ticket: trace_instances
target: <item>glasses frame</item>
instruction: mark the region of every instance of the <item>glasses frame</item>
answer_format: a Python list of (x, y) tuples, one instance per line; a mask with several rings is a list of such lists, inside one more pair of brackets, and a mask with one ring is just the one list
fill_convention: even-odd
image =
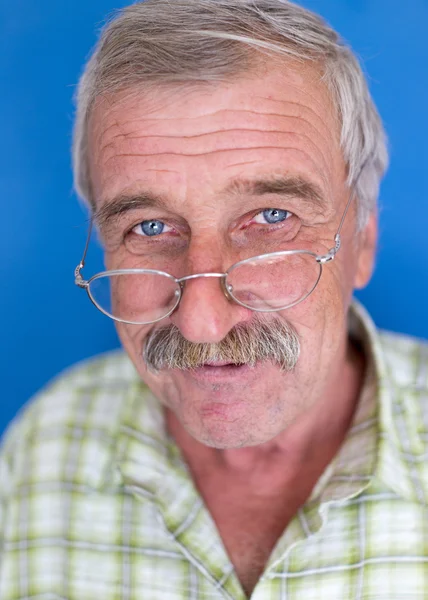
[[(93, 226), (93, 217), (91, 216), (86, 242), (82, 258), (74, 271), (75, 285), (86, 290), (91, 301), (98, 310), (115, 321), (128, 324), (145, 325), (156, 323), (170, 316), (177, 308), (181, 300), (186, 281), (201, 278), (219, 278), (224, 293), (227, 298), (235, 303), (255, 312), (275, 312), (288, 309), (304, 301), (316, 288), (321, 278), (323, 265), (334, 260), (341, 247), (341, 231), (351, 203), (355, 195), (356, 187), (356, 181), (350, 193), (336, 233), (334, 237), (334, 246), (325, 254), (319, 255), (309, 250), (287, 250), (257, 255), (232, 264), (226, 272), (222, 273), (210, 272), (193, 274), (181, 278), (177, 278), (167, 272), (150, 269), (124, 269), (103, 271), (93, 275), (89, 280), (84, 280), (80, 272), (84, 268)], [(259, 309), (248, 306), (234, 297), (226, 282), (227, 275), (239, 266), (257, 259), (292, 255), (307, 254), (313, 257), (320, 267), (319, 275), (312, 289), (300, 299), (283, 308)], [(115, 317), (98, 305), (92, 296), (90, 290), (90, 283), (97, 279), (112, 275), (145, 274), (156, 274), (166, 276), (177, 284), (177, 300), (173, 307), (163, 316), (155, 320), (144, 322), (137, 322), (129, 321)]]

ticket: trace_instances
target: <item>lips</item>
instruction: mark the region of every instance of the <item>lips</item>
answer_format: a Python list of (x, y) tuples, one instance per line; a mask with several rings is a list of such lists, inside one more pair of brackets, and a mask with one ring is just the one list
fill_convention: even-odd
[(187, 376), (195, 379), (201, 381), (231, 382), (240, 380), (245, 381), (250, 377), (254, 377), (257, 370), (257, 365), (253, 367), (247, 364), (238, 364), (225, 361), (219, 361), (215, 362), (208, 362), (192, 370), (186, 371)]
[(211, 368), (223, 367), (227, 366), (234, 367), (238, 367), (242, 366), (242, 363), (235, 363), (228, 361), (209, 361), (200, 366), (200, 368), (208, 367)]

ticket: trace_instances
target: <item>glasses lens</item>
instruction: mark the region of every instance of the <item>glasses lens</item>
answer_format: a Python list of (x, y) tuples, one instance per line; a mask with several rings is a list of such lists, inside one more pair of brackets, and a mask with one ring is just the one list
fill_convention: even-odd
[(229, 292), (238, 302), (254, 310), (267, 311), (272, 311), (286, 308), (303, 300), (312, 292), (319, 280), (321, 273), (321, 265), (315, 260), (315, 256), (308, 252), (299, 252), (299, 253), (274, 256), (257, 257), (253, 259), (239, 263), (228, 272), (226, 280), (226, 285)]
[(173, 310), (179, 301), (180, 293), (180, 286), (169, 276), (151, 272), (138, 273), (114, 274), (96, 276), (89, 282), (89, 295), (96, 306), (103, 312), (112, 318), (131, 323), (142, 324), (153, 322), (164, 317)]

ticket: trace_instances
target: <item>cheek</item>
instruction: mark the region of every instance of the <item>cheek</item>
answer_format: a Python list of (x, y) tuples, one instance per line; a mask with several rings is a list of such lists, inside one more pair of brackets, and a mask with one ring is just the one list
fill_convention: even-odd
[(115, 323), (117, 334), (124, 349), (130, 358), (141, 377), (146, 372), (142, 358), (143, 348), (145, 339), (153, 326), (149, 325), (142, 326), (140, 325), (133, 325), (117, 322)]
[(301, 352), (297, 367), (302, 376), (313, 376), (322, 363), (330, 356), (338, 352), (343, 345), (343, 341), (346, 336), (347, 322), (347, 313), (350, 299), (338, 268), (332, 268), (333, 264), (323, 266), (322, 274), (316, 289), (303, 302), (283, 312), (282, 316), (294, 326), (299, 336), (301, 344)]
[(255, 259), (243, 264), (232, 270), (228, 276), (228, 282), (232, 287), (234, 296), (237, 300), (255, 308), (261, 309), (265, 308), (269, 309), (292, 305), (309, 295), (317, 284), (320, 276), (320, 266), (310, 254), (296, 254), (281, 256), (272, 256), (268, 259), (259, 260)]
[(179, 294), (179, 287), (173, 279), (159, 274), (146, 272), (112, 276), (111, 281), (111, 303), (114, 314), (123, 320), (138, 323), (151, 323), (164, 317), (175, 307)]

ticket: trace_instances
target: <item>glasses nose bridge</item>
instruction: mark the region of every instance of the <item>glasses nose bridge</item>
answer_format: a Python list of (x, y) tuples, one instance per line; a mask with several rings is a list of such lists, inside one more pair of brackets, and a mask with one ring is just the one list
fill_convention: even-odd
[(223, 292), (227, 299), (230, 300), (232, 299), (231, 295), (228, 292), (226, 284), (226, 279), (227, 273), (207, 272), (209, 273), (199, 273), (190, 275), (180, 278), (176, 279), (177, 283), (179, 284), (182, 291), (183, 291), (185, 283), (190, 280), (194, 280), (200, 278), (215, 278), (220, 279), (220, 284)]

